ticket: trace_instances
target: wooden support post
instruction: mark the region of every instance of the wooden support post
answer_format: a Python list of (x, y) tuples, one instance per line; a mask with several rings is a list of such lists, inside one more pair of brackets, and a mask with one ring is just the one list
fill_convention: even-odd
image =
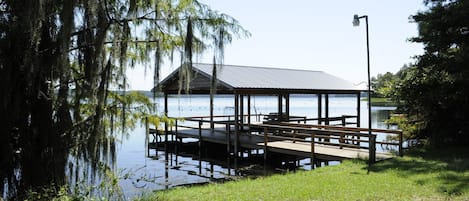
[(282, 99), (282, 94), (278, 94), (278, 112), (277, 119), (280, 123), (282, 120), (282, 111), (283, 113), (282, 101), (283, 97)]
[[(165, 122), (165, 144), (165, 184), (165, 188), (168, 189), (169, 183), (169, 174), (168, 155), (168, 142), (169, 122)], [(168, 94), (166, 93), (164, 93), (164, 114), (167, 118), (168, 116)], [(158, 131), (156, 127), (155, 130), (156, 137), (158, 135)]]
[(239, 95), (237, 94), (235, 94), (235, 134), (234, 151), (235, 157), (239, 156), (238, 155), (238, 151), (239, 135)]
[(214, 116), (213, 118), (214, 114), (214, 94), (211, 94), (214, 92), (211, 92), (210, 97), (210, 128), (213, 133), (214, 129)]
[(229, 122), (227, 124), (227, 140), (226, 138), (227, 142), (227, 151), (228, 155), (230, 153), (231, 139), (231, 126)]
[(210, 163), (210, 178), (213, 179), (214, 177), (214, 167), (213, 163)]
[(321, 167), (322, 166), (322, 162), (320, 160), (316, 160), (316, 163), (314, 163), (318, 166), (316, 167)]
[(321, 121), (322, 115), (322, 94), (317, 94), (318, 104), (318, 112), (317, 117), (318, 115), (318, 125), (321, 125), (322, 123), (322, 119)]
[(201, 149), (202, 145), (202, 123), (203, 125), (202, 121), (199, 121), (199, 127), (198, 134), (199, 140), (198, 144), (199, 150)]
[(178, 121), (179, 120), (175, 119), (175, 131), (174, 135), (175, 141), (173, 142), (174, 144), (175, 159), (175, 163), (176, 167), (178, 165), (178, 161), (179, 147), (180, 146), (179, 141), (177, 136), (178, 134)]
[(329, 94), (325, 94), (325, 125), (329, 125), (330, 124), (329, 119)]
[(310, 161), (311, 165), (311, 169), (314, 169), (314, 165), (315, 159), (314, 155), (315, 149), (315, 139), (314, 141), (315, 136), (314, 133), (311, 133), (311, 156)]
[(178, 121), (179, 120), (175, 119), (175, 132), (174, 133), (176, 141), (177, 141), (178, 129)]
[(226, 164), (227, 162), (227, 175), (230, 176), (231, 176), (231, 158), (229, 154), (228, 153)]
[(198, 165), (199, 175), (202, 175), (202, 161), (201, 157), (202, 159), (201, 155), (201, 151), (200, 148), (198, 153), (199, 155)]
[(248, 98), (248, 102), (247, 113), (248, 117), (247, 122), (250, 130), (251, 122), (251, 95), (248, 95), (247, 98)]
[[(168, 94), (166, 93), (164, 93), (164, 114), (167, 118), (168, 116)], [(167, 144), (168, 140), (169, 124), (170, 123), (166, 122), (165, 123), (165, 151), (168, 145)], [(156, 134), (158, 134), (158, 132), (156, 129)]]
[(169, 161), (168, 154), (169, 156), (167, 148), (165, 148), (165, 189), (168, 189), (169, 187), (169, 168), (168, 159)]
[[(330, 125), (329, 112), (329, 94), (325, 94), (325, 125)], [(325, 138), (324, 141), (329, 142), (330, 142), (330, 138)]]
[(202, 150), (202, 126), (203, 124), (200, 120), (199, 125), (199, 137), (198, 148), (199, 162), (198, 160), (199, 164), (198, 167), (199, 171), (199, 175), (203, 174), (202, 173), (202, 154), (201, 156)]
[[(357, 93), (357, 118), (356, 123), (357, 121), (357, 125), (358, 129), (360, 127), (361, 111), (361, 98), (360, 93)], [(358, 135), (357, 138), (357, 143), (356, 143), (359, 147), (360, 145), (360, 135)]]
[(343, 149), (343, 143), (345, 143), (345, 138), (343, 133), (341, 133), (339, 139), (339, 148), (342, 149)]
[(290, 118), (290, 101), (289, 97), (290, 99), (290, 94), (286, 94), (288, 95), (285, 95), (286, 109), (285, 107), (286, 111), (286, 117), (288, 121)]
[(148, 117), (145, 117), (145, 142), (147, 146), (146, 147), (147, 151), (146, 149), (147, 153), (147, 157), (149, 157), (150, 153), (149, 140), (149, 122)]
[(357, 122), (356, 120), (357, 124), (357, 127), (360, 127), (360, 122), (361, 114), (360, 116), (361, 110), (361, 105), (360, 107), (361, 99), (360, 93), (357, 93)]
[(401, 132), (403, 131), (399, 132), (399, 156), (401, 156), (402, 158), (403, 154), (403, 132)]
[(267, 159), (268, 141), (268, 128), (266, 127), (264, 127), (264, 163)]
[(239, 106), (240, 112), (239, 111), (240, 118), (240, 130), (243, 131), (244, 129), (244, 125), (243, 127), (244, 123), (244, 95), (241, 95), (239, 96), (240, 100), (240, 108)]
[(169, 166), (173, 166), (173, 154), (168, 155), (170, 156), (169, 161)]
[(175, 147), (174, 145), (175, 148), (174, 152), (175, 150), (175, 165), (178, 166), (178, 162), (179, 148), (178, 140), (176, 137)]
[(373, 134), (369, 136), (369, 163), (370, 165), (374, 163), (375, 163), (376, 159), (376, 135)]

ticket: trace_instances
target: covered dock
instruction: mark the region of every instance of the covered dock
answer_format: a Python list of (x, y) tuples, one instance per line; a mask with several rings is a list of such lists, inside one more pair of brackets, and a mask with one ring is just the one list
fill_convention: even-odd
[[(340, 160), (350, 158), (366, 158), (373, 161), (392, 157), (391, 153), (376, 153), (376, 143), (397, 146), (398, 153), (402, 154), (402, 131), (372, 129), (373, 135), (368, 135), (368, 129), (360, 128), (360, 94), (365, 90), (350, 82), (321, 71), (313, 71), (260, 67), (225, 65), (201, 64), (194, 64), (188, 69), (178, 68), (153, 89), (164, 93), (165, 107), (164, 112), (168, 115), (168, 95), (181, 93), (192, 94), (232, 94), (234, 98), (233, 103), (234, 115), (215, 115), (213, 111), (213, 99), (210, 99), (210, 116), (188, 117), (177, 117), (184, 119), (185, 125), (177, 121), (175, 125), (164, 125), (164, 132), (153, 131), (147, 130), (148, 134), (152, 133), (156, 136), (160, 134), (164, 136), (166, 142), (171, 135), (177, 138), (197, 138), (200, 146), (204, 141), (227, 145), (227, 151), (237, 157), (242, 155), (241, 149), (262, 149), (266, 160), (269, 152), (289, 154), (325, 160)], [(329, 100), (330, 95), (343, 94), (356, 96), (356, 115), (350, 115), (330, 116)], [(290, 115), (290, 97), (295, 94), (308, 94), (317, 96), (317, 114), (305, 114), (301, 116)], [(267, 96), (277, 96), (277, 111), (268, 114), (254, 115), (251, 112), (251, 97), (256, 96)], [(395, 135), (396, 141), (376, 142), (376, 133)], [(181, 83), (179, 80), (181, 72), (190, 70), (192, 77), (190, 83)], [(212, 82), (216, 82), (216, 90), (211, 90)], [(216, 77), (211, 74), (217, 72)]]

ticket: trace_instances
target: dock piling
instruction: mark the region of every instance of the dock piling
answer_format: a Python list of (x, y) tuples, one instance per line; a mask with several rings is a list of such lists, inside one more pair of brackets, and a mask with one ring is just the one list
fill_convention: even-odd
[(199, 139), (198, 143), (199, 149), (200, 150), (202, 146), (202, 123), (203, 125), (202, 121), (199, 121), (199, 130), (198, 135)]
[(268, 135), (267, 137), (268, 133), (268, 129), (266, 126), (264, 129), (264, 161), (268, 160), (267, 159), (267, 153), (268, 139)]
[(403, 132), (400, 132), (399, 135), (399, 156), (401, 156), (402, 158), (403, 154)]
[(369, 138), (369, 164), (371, 164), (375, 163), (376, 159), (376, 135), (373, 134), (369, 136), (370, 140)]
[(311, 133), (311, 156), (310, 161), (311, 165), (311, 169), (314, 169), (314, 160), (315, 162), (314, 154), (315, 150), (314, 143), (315, 143), (314, 140), (315, 142), (314, 137), (315, 137), (314, 133)]
[(148, 158), (150, 154), (149, 139), (149, 124), (148, 117), (145, 117), (145, 142), (147, 146), (146, 147), (147, 156)]

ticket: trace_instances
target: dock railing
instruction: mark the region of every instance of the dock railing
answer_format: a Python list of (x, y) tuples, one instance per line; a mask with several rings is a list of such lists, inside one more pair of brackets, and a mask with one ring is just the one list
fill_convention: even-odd
[[(368, 128), (362, 128), (339, 126), (305, 124), (304, 118), (301, 123), (283, 122), (279, 122), (272, 124), (252, 123), (251, 125), (238, 123), (241, 126), (239, 135), (262, 135), (268, 140), (289, 140), (293, 142), (308, 142), (312, 143), (312, 150), (314, 150), (314, 144), (320, 144), (336, 146), (340, 149), (345, 147), (349, 148), (364, 149), (373, 149), (369, 151), (375, 152), (376, 144), (388, 146), (397, 146), (398, 151), (398, 155), (403, 156), (403, 146), (402, 131), (398, 130), (372, 129), (373, 136), (368, 136)], [(188, 129), (195, 129), (199, 130), (199, 138), (202, 142), (202, 129), (209, 129), (212, 122), (208, 116), (199, 116), (195, 117), (178, 118), (184, 120), (184, 125), (176, 121), (174, 128), (170, 128), (171, 133), (177, 133), (179, 129), (183, 128)], [(233, 128), (236, 124), (232, 115), (219, 115), (213, 117), (213, 124), (220, 125), (213, 130), (217, 132), (222, 132), (226, 134), (227, 151), (229, 151), (231, 136), (234, 132)], [(394, 136), (393, 140), (376, 140), (376, 135)], [(262, 115), (256, 115), (255, 118), (262, 119)], [(351, 118), (347, 116), (340, 118)], [(306, 118), (306, 121), (311, 120)], [(192, 124), (188, 122), (193, 122)]]
[[(306, 124), (310, 123), (322, 124), (320, 123), (326, 122), (330, 125), (338, 126), (357, 125), (357, 116), (353, 115), (343, 115), (334, 117), (322, 118), (309, 118), (305, 116), (289, 115), (288, 119), (283, 117), (282, 122), (302, 123)], [(266, 114), (260, 113), (259, 114), (243, 115), (241, 117), (240, 122), (244, 122), (245, 125), (249, 122), (256, 123), (267, 123), (278, 122), (278, 113), (270, 113)], [(234, 115), (214, 115), (213, 118), (215, 122), (234, 121)], [(182, 118), (189, 121), (196, 120), (209, 120), (211, 116), (193, 116), (191, 117), (184, 117)], [(356, 121), (349, 121), (354, 119)]]
[[(354, 122), (348, 122), (347, 119), (356, 118), (356, 116), (348, 115), (343, 115), (339, 117), (330, 117), (330, 122), (335, 121), (340, 121), (346, 123), (331, 125), (324, 125), (308, 124), (304, 122), (318, 121), (318, 118), (306, 118), (295, 116), (290, 121), (286, 122), (274, 122), (268, 123), (277, 125), (298, 127), (311, 128), (315, 128), (334, 131), (334, 130), (343, 131), (349, 131), (367, 133), (369, 128), (345, 127), (350, 124), (354, 124)], [(383, 135), (388, 136), (392, 140), (386, 140), (380, 139), (376, 141), (376, 144), (383, 146), (393, 146), (397, 147), (397, 151), (400, 156), (404, 155), (403, 154), (403, 136), (401, 130), (377, 129), (372, 129), (372, 133), (379, 135)], [(233, 115), (218, 115), (214, 117), (214, 124), (223, 125), (225, 126), (225, 130), (229, 130), (229, 126), (230, 127), (234, 127), (235, 124)], [(363, 140), (359, 140), (361, 135), (348, 135), (344, 134), (341, 140), (345, 141), (344, 146), (350, 146), (350, 144), (355, 144), (360, 145)], [(197, 122), (210, 123), (209, 116), (198, 116), (194, 117), (190, 117), (182, 118), (186, 121), (191, 122)], [(263, 119), (266, 114), (259, 114), (255, 115), (250, 115), (259, 120)], [(189, 128), (198, 129), (198, 127), (180, 125), (179, 127), (185, 128)], [(247, 127), (247, 129), (241, 129), (244, 130), (251, 129), (248, 124), (244, 120), (245, 123), (240, 127)], [(331, 139), (334, 139), (334, 136), (331, 136)], [(252, 123), (259, 123), (260, 121)], [(245, 114), (246, 118), (249, 117)], [(230, 129), (232, 131), (235, 129)]]
[[(373, 135), (369, 135), (366, 128), (339, 127), (335, 126), (313, 125), (298, 124), (283, 122), (284, 123), (271, 125), (267, 124), (251, 125), (251, 127), (258, 128), (256, 133), (252, 134), (263, 135), (268, 141), (283, 140), (288, 140), (294, 143), (297, 141), (302, 142), (308, 142), (312, 143), (338, 147), (340, 149), (346, 148), (363, 149), (367, 149), (370, 153), (369, 157), (373, 161), (375, 161), (376, 153), (376, 145), (389, 145), (396, 146), (399, 156), (403, 156), (402, 147), (402, 131), (396, 130), (372, 129)], [(377, 140), (377, 135), (393, 136), (395, 140), (391, 141)], [(311, 134), (314, 134), (314, 138), (311, 138)]]
[[(344, 139), (347, 143), (352, 142), (352, 144), (357, 144), (359, 145), (364, 141), (359, 138), (364, 135), (362, 134), (368, 135), (368, 128), (347, 127), (339, 126), (318, 125), (310, 124), (303, 124), (284, 122), (282, 122), (278, 125), (311, 128), (335, 131), (343, 131), (360, 132), (362, 135), (344, 135), (345, 139)], [(376, 140), (376, 144), (383, 146), (397, 146), (397, 151), (399, 156), (403, 156), (403, 132), (400, 130), (378, 129), (372, 129), (372, 133), (378, 135), (385, 135), (384, 139)]]
[[(322, 129), (305, 127), (284, 125), (264, 124), (257, 124), (250, 127), (261, 128), (257, 130), (270, 131), (267, 134), (269, 139), (282, 140), (289, 140), (293, 142), (307, 142), (311, 141), (311, 133), (313, 133), (315, 138), (315, 143), (320, 144), (335, 146), (339, 147), (341, 149), (345, 147), (354, 148), (364, 149), (368, 149), (368, 146), (362, 146), (357, 144), (347, 143), (345, 137), (348, 136), (356, 137), (360, 137), (362, 139), (355, 139), (355, 141), (365, 142), (369, 142), (368, 138), (368, 134), (353, 131), (333, 130), (326, 130)], [(262, 133), (258, 132), (255, 134), (264, 135), (265, 137), (265, 132)]]

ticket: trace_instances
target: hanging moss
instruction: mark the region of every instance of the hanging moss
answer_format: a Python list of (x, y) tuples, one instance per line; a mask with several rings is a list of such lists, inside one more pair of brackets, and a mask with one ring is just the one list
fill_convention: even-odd
[[(250, 35), (232, 17), (211, 10), (206, 6), (194, 0), (173, 1), (169, 0), (142, 0), (122, 1), (102, 0), (62, 1), (54, 2), (42, 0), (32, 1), (5, 0), (0, 2), (0, 48), (0, 114), (9, 114), (0, 116), (0, 180), (3, 187), (0, 191), (1, 195), (7, 194), (9, 198), (18, 199), (28, 190), (41, 191), (43, 186), (55, 185), (60, 186), (69, 182), (99, 182), (115, 165), (115, 139), (130, 127), (135, 126), (138, 119), (153, 112), (152, 104), (142, 96), (127, 92), (126, 70), (137, 64), (154, 62), (154, 85), (158, 84), (160, 77), (159, 73), (166, 59), (173, 62), (174, 52), (181, 52), (184, 71), (181, 75), (181, 88), (187, 88), (192, 78), (190, 71), (193, 56), (199, 54), (211, 47), (217, 52), (217, 62), (222, 61), (224, 44), (231, 41), (231, 36), (245, 36)], [(118, 89), (123, 92), (113, 92), (109, 89)], [(69, 179), (64, 178), (68, 170)]]

